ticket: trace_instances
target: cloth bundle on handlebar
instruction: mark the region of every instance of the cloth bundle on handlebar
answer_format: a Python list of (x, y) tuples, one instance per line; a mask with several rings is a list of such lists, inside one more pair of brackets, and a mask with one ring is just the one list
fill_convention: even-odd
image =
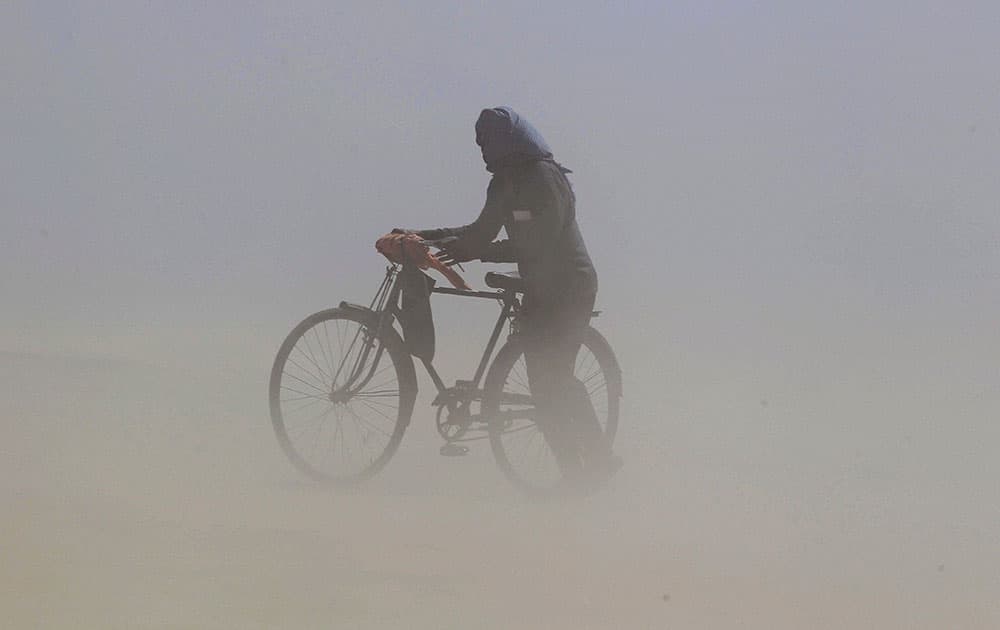
[[(376, 243), (376, 248), (392, 262), (403, 265), (399, 278), (401, 290), (401, 301), (399, 316), (405, 345), (410, 354), (428, 362), (434, 358), (436, 340), (430, 298), (431, 291), (436, 283), (434, 279), (420, 270), (432, 265), (427, 259), (434, 257), (429, 254), (429, 248), (414, 235), (391, 234), (380, 238)], [(421, 266), (421, 262), (427, 263)]]
[(407, 233), (405, 234), (386, 234), (376, 241), (376, 249), (392, 262), (399, 264), (411, 263), (422, 269), (432, 268), (444, 275), (454, 287), (463, 290), (471, 289), (461, 276), (452, 268), (444, 264), (431, 253), (428, 244), (416, 234)]

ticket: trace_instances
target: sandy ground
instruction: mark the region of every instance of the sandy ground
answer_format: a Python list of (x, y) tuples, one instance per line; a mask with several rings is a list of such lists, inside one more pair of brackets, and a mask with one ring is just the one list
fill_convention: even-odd
[[(362, 490), (349, 493), (320, 489), (302, 480), (281, 457), (266, 417), (264, 381), (216, 380), (130, 362), (4, 353), (0, 375), (8, 387), (2, 405), (0, 477), (0, 607), (10, 628), (996, 628), (1000, 623), (996, 478), (984, 479), (994, 450), (980, 433), (941, 451), (947, 461), (886, 460), (882, 451), (896, 443), (877, 431), (847, 445), (805, 428), (794, 404), (753, 399), (741, 417), (730, 399), (712, 401), (694, 387), (662, 403), (678, 418), (669, 423), (626, 404), (633, 425), (622, 432), (621, 448), (629, 464), (609, 489), (588, 500), (554, 506), (526, 504), (496, 474), (485, 443), (462, 459), (440, 458), (425, 406), (388, 470)], [(918, 444), (941, 442), (935, 430), (915, 427), (907, 439)]]

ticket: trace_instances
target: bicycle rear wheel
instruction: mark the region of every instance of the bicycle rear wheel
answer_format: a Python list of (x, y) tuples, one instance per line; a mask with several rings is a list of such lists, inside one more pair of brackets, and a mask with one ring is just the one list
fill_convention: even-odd
[[(529, 388), (523, 351), (520, 340), (511, 339), (498, 353), (491, 367), (484, 387), (483, 414), (488, 419), (489, 439), (499, 469), (520, 490), (530, 495), (542, 498), (553, 496), (570, 490), (563, 480), (553, 452), (535, 421), (536, 412)], [(586, 387), (607, 442), (612, 444), (618, 427), (622, 382), (619, 365), (611, 347), (601, 334), (591, 327), (587, 327), (576, 359), (575, 375)]]
[(269, 385), (270, 414), (277, 439), (288, 458), (299, 470), (316, 480), (346, 485), (367, 479), (381, 470), (396, 451), (411, 417), (417, 388), (412, 360), (395, 330), (390, 325), (376, 332), (370, 312), (334, 308), (311, 315), (292, 330), (280, 348), (272, 367)]

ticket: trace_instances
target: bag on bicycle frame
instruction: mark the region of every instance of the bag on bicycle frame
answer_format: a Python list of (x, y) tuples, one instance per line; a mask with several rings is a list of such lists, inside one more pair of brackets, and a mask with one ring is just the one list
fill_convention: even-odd
[(435, 280), (423, 272), (415, 265), (407, 261), (403, 264), (400, 277), (401, 287), (401, 308), (399, 317), (405, 345), (410, 354), (426, 361), (432, 360), (435, 352), (435, 331), (430, 303), (431, 290), (435, 285)]

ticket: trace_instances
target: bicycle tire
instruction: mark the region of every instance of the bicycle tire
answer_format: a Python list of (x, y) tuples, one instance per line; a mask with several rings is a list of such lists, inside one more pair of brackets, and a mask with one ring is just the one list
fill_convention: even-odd
[[(326, 399), (327, 405), (314, 422), (302, 429), (292, 425), (293, 402), (300, 410), (321, 404), (327, 390), (333, 390), (336, 378), (330, 333), (332, 328), (341, 352), (351, 334), (373, 333), (374, 313), (355, 309), (332, 308), (311, 315), (298, 324), (284, 340), (273, 362), (269, 382), (270, 415), (277, 439), (285, 455), (296, 468), (314, 480), (335, 485), (352, 485), (368, 479), (382, 470), (397, 450), (411, 418), (417, 391), (416, 376), (412, 360), (397, 332), (390, 326), (384, 326), (374, 337), (383, 348), (377, 373), (380, 377), (388, 368), (382, 364), (389, 358), (397, 389), (378, 391), (378, 399), (362, 390), (356, 397), (365, 414), (374, 417), (373, 424), (349, 407), (350, 403)], [(325, 437), (335, 452), (338, 432), (340, 436), (341, 460), (346, 457), (346, 441), (351, 424), (366, 446), (372, 433), (382, 433), (386, 442), (372, 458), (356, 469), (350, 467), (339, 470), (318, 460), (316, 450)], [(334, 423), (332, 439), (323, 429)], [(392, 399), (398, 403), (395, 415), (389, 409)], [(343, 359), (350, 360), (353, 344)], [(302, 439), (310, 430), (313, 439)], [(391, 423), (391, 429), (382, 426)]]
[[(530, 407), (524, 397), (525, 393), (531, 398), (525, 378), (512, 379), (512, 371), (516, 372), (516, 367), (523, 362), (523, 350), (520, 339), (512, 336), (497, 354), (488, 372), (484, 386), (483, 403), (483, 413), (486, 418), (490, 444), (498, 467), (504, 475), (517, 489), (530, 496), (543, 499), (582, 490), (562, 483), (561, 474), (544, 482), (530, 479), (518, 466), (508, 452), (509, 448), (504, 441), (504, 436), (519, 431), (529, 431), (534, 423), (529, 420), (524, 420), (524, 427), (511, 428), (509, 419), (501, 411), (505, 397), (512, 406)], [(606, 440), (612, 444), (618, 430), (622, 384), (621, 370), (610, 344), (595, 328), (589, 326), (584, 333), (576, 368), (579, 373), (581, 357), (586, 349), (594, 357), (606, 384), (606, 404), (603, 409), (595, 406)], [(550, 462), (549, 468), (558, 471), (554, 456), (548, 448), (547, 444), (543, 444)], [(590, 484), (584, 491), (595, 489), (595, 484)], [(534, 430), (540, 435), (540, 430), (535, 426)], [(522, 393), (511, 391), (520, 388)]]

